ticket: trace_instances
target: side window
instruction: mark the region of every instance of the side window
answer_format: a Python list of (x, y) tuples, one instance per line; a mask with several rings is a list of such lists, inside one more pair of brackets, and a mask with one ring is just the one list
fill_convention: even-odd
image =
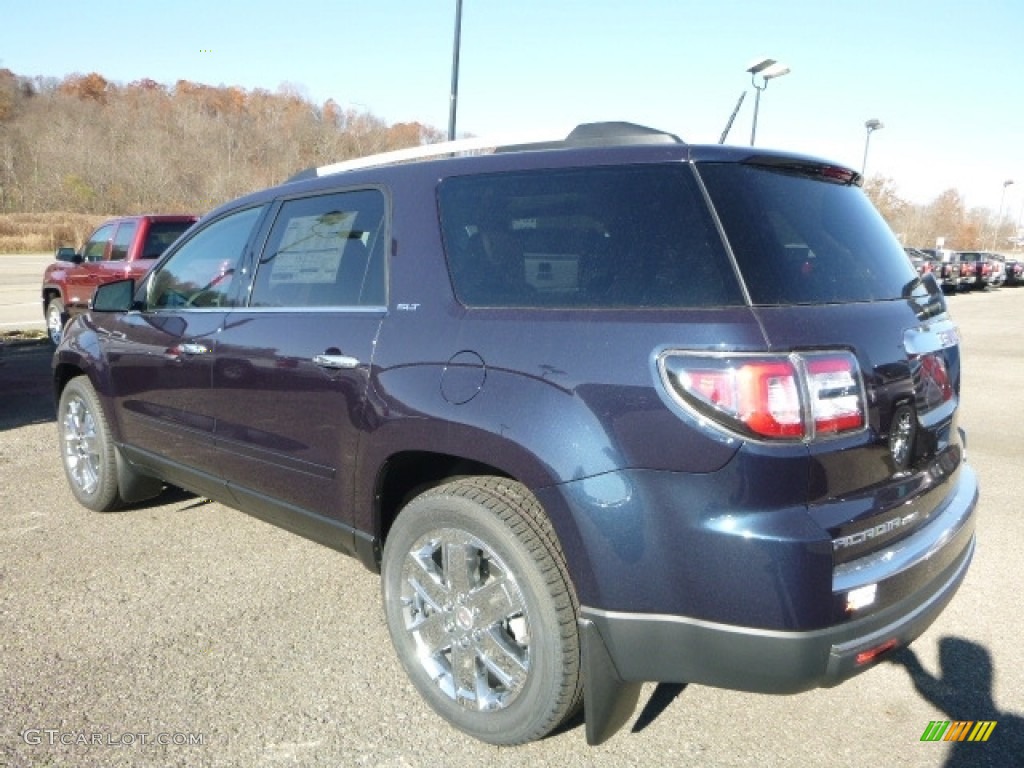
[(233, 306), (231, 288), (243, 257), (246, 244), (262, 210), (258, 207), (233, 213), (206, 226), (181, 246), (151, 277), (148, 284), (146, 305), (148, 309), (175, 308), (200, 308)]
[(293, 200), (284, 203), (274, 224), (257, 270), (251, 298), (251, 307), (336, 307), (379, 306), (385, 304), (385, 198), (379, 190), (357, 190)]
[(135, 235), (138, 225), (138, 221), (127, 221), (121, 223), (114, 238), (110, 256), (110, 260), (124, 260), (127, 256), (128, 249)]
[(536, 171), (447, 178), (439, 187), (439, 209), (449, 269), (457, 297), (467, 306), (589, 308), (682, 308), (742, 305), (741, 289), (692, 172), (686, 167), (653, 165)]
[(82, 252), (83, 261), (88, 262), (95, 262), (103, 259), (106, 246), (113, 236), (116, 224), (109, 224), (103, 226), (95, 232), (85, 245)]

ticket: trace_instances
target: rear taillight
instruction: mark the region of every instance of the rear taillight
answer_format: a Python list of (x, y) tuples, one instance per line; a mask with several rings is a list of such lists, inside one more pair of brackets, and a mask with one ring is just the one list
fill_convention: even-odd
[(795, 353), (786, 355), (708, 355), (684, 352), (670, 352), (662, 355), (659, 364), (664, 385), (677, 402), (731, 430), (747, 436), (772, 440), (808, 440), (859, 431), (866, 425), (866, 402), (859, 367), (853, 355), (846, 352)]

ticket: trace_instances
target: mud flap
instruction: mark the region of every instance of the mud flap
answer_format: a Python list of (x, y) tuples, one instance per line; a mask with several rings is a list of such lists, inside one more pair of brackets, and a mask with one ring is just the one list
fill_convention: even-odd
[(123, 502), (130, 504), (147, 500), (156, 496), (163, 490), (164, 485), (163, 481), (151, 476), (142, 473), (132, 467), (130, 463), (122, 454), (120, 448), (114, 448), (115, 459), (118, 482), (118, 493)]
[(581, 656), (584, 685), (584, 706), (587, 743), (592, 746), (598, 745), (608, 740), (629, 720), (635, 710), (643, 682), (626, 682), (621, 679), (596, 626), (590, 620), (582, 618), (578, 620), (581, 642)]

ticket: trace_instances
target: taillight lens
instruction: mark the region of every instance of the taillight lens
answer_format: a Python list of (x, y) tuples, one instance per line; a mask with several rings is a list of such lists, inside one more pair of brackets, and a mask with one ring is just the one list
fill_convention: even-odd
[(781, 440), (805, 440), (857, 431), (866, 425), (865, 401), (859, 369), (855, 358), (847, 352), (800, 353), (786, 355), (712, 355), (672, 352), (661, 356), (660, 366), (664, 383), (674, 398), (685, 406), (736, 432), (757, 438)]
[(816, 435), (836, 434), (861, 429), (865, 424), (865, 407), (857, 364), (852, 356), (844, 354), (838, 356), (830, 354), (806, 358), (810, 407)]

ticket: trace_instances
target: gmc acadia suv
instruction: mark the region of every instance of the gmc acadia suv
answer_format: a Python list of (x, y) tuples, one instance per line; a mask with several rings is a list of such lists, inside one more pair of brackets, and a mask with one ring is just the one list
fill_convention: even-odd
[(224, 503), (345, 552), (381, 574), (384, 612), (398, 658), (426, 702), (456, 727), (489, 743), (516, 744), (545, 736), (584, 704), (588, 742), (605, 741), (631, 717), (643, 681), (696, 683), (757, 692), (789, 693), (838, 684), (914, 639), (937, 617), (965, 577), (973, 552), (978, 488), (957, 422), (961, 375), (958, 331), (932, 276), (920, 277), (861, 190), (858, 173), (821, 160), (751, 148), (688, 145), (672, 135), (624, 123), (582, 125), (561, 141), (495, 148), (494, 153), (414, 159), (466, 147), (464, 142), (313, 169), (278, 187), (244, 197), (203, 217), (138, 284), (128, 279), (98, 288), (91, 312), (72, 321), (53, 359), (61, 456), (72, 491), (83, 505), (99, 512), (153, 497), (168, 483)]

